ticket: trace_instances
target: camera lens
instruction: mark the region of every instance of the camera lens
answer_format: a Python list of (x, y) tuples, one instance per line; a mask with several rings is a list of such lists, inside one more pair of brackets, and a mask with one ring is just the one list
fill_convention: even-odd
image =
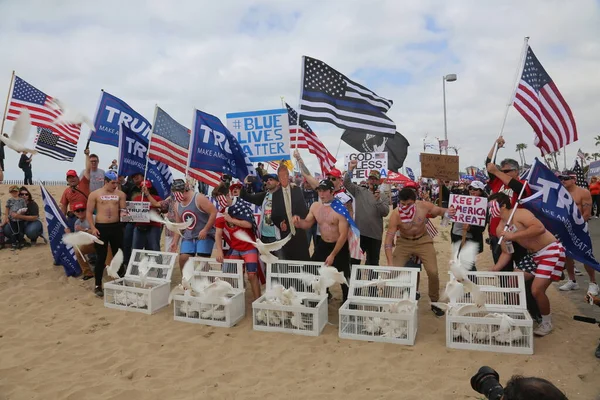
[(498, 400), (502, 398), (503, 394), (503, 388), (499, 381), (499, 374), (493, 369), (484, 365), (471, 379), (471, 385), (474, 390), (486, 396), (487, 399), (494, 400)]

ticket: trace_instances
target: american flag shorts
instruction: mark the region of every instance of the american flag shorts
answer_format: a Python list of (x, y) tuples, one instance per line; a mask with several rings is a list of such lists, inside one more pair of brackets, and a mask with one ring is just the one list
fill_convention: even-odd
[(550, 279), (554, 281), (557, 281), (561, 279), (562, 272), (564, 269), (566, 256), (565, 255), (565, 250), (563, 246), (560, 242), (556, 241), (556, 242), (551, 243), (537, 252), (533, 254), (533, 259), (537, 266), (534, 274), (536, 278), (543, 278)]

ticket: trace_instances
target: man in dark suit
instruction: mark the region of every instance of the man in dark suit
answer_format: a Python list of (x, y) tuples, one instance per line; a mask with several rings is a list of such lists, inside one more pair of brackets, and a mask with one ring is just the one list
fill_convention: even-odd
[(292, 184), (289, 178), (289, 170), (282, 162), (278, 169), (278, 176), (280, 184), (280, 188), (273, 195), (272, 221), (279, 230), (281, 238), (285, 238), (289, 233), (293, 235), (292, 239), (282, 248), (283, 258), (288, 260), (305, 261), (310, 261), (309, 246), (305, 230), (293, 226), (292, 220), (292, 216), (296, 215), (303, 219), (306, 218), (308, 211), (304, 199), (303, 193), (301, 188)]

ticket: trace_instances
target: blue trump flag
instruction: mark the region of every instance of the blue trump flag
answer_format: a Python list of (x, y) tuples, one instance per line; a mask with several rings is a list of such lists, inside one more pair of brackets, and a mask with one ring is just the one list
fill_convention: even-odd
[(96, 131), (91, 134), (90, 140), (98, 143), (105, 144), (117, 147), (119, 140), (119, 128), (122, 124), (145, 139), (143, 139), (144, 143), (148, 143), (151, 130), (151, 123), (134, 110), (126, 103), (120, 99), (106, 92), (102, 91), (94, 122)]
[(73, 248), (63, 243), (62, 239), (67, 226), (65, 217), (57, 205), (53, 197), (47, 191), (42, 184), (41, 189), (45, 212), (48, 235), (49, 235), (50, 247), (55, 263), (63, 266), (66, 275), (75, 277), (81, 274), (81, 269), (77, 261)]
[(414, 173), (412, 169), (408, 167), (406, 167), (406, 172), (409, 178), (413, 181), (415, 181), (415, 177)]
[[(118, 175), (123, 176), (128, 176), (138, 173), (144, 174), (148, 150), (147, 145), (147, 141), (142, 135), (121, 124), (119, 139), (119, 160), (118, 164), (119, 168)], [(150, 159), (148, 162), (148, 168), (146, 174), (146, 179), (150, 180), (153, 186), (157, 191), (159, 196), (163, 199), (169, 196), (171, 185), (173, 178), (169, 168), (166, 164)]]
[(547, 230), (559, 238), (566, 249), (567, 256), (590, 266), (599, 271), (600, 267), (593, 254), (588, 224), (584, 219), (569, 192), (564, 187), (552, 171), (536, 158), (529, 172), (527, 180), (534, 195), (521, 200), (521, 204), (530, 211), (543, 223)]
[(192, 141), (190, 146), (188, 166), (193, 168), (228, 174), (243, 181), (248, 174), (255, 174), (255, 169), (236, 139), (216, 116), (196, 110), (192, 130)]

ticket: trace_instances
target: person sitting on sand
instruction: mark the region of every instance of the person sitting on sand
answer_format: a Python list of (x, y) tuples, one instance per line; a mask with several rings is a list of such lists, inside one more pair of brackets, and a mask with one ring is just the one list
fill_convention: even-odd
[(32, 195), (26, 187), (22, 186), (19, 192), (19, 197), (25, 200), (27, 210), (23, 213), (12, 213), (11, 217), (17, 220), (23, 221), (24, 225), (24, 234), (31, 242), (24, 245), (32, 245), (36, 244), (38, 238), (40, 237), (47, 243), (46, 239), (43, 235), (43, 228), (42, 223), (39, 218), (39, 207), (36, 202), (32, 199)]
[[(95, 254), (95, 248), (93, 243), (79, 247), (80, 252), (76, 250), (75, 254), (78, 262), (82, 270), (83, 278), (81, 278), (85, 281), (94, 277), (94, 274), (90, 268), (89, 259), (82, 258), (81, 253), (85, 256), (91, 254)], [(73, 206), (73, 211), (77, 218), (74, 227), (75, 232), (83, 232), (90, 233), (90, 225), (86, 218), (86, 203), (75, 203)]]
[[(90, 226), (90, 234), (97, 236), (104, 244), (94, 243), (97, 255), (97, 259), (94, 272), (95, 278), (95, 287), (94, 292), (99, 297), (103, 297), (102, 280), (107, 258), (108, 246), (110, 245), (113, 256), (123, 245), (123, 229), (120, 219), (120, 215), (127, 216), (125, 193), (117, 189), (119, 184), (117, 173), (109, 171), (105, 173), (104, 187), (90, 193), (87, 205), (87, 220)], [(118, 272), (120, 276), (124, 276), (125, 270), (123, 264)], [(94, 221), (94, 210), (96, 213), (96, 218)]]
[(19, 196), (20, 191), (18, 185), (13, 185), (9, 187), (9, 192), (11, 196), (6, 202), (5, 211), (2, 222), (5, 237), (9, 239), (12, 246), (13, 250), (20, 249), (24, 246), (24, 221), (15, 218), (14, 215), (26, 212), (27, 206), (25, 199)]

